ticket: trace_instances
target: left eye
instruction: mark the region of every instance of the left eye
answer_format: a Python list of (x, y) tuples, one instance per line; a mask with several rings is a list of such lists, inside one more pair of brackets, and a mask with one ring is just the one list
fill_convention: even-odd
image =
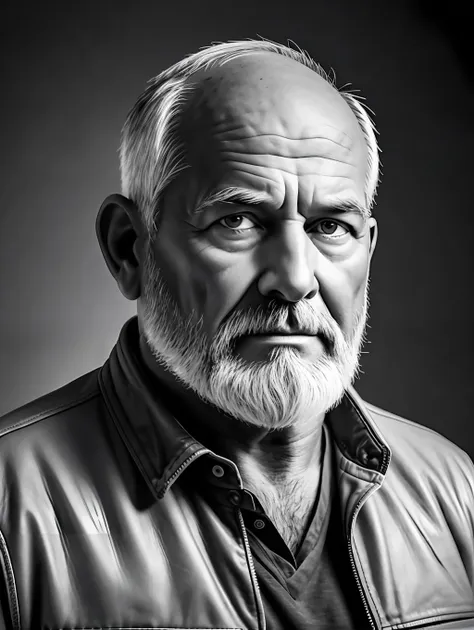
[[(247, 217), (243, 215), (232, 215), (222, 218), (219, 222), (219, 224), (229, 229), (238, 230), (236, 229), (242, 230), (254, 228), (256, 224)], [(244, 222), (247, 221), (247, 224)]]
[(324, 235), (336, 238), (341, 237), (347, 234), (349, 230), (341, 224), (331, 220), (323, 220), (318, 223), (315, 227), (316, 231)]

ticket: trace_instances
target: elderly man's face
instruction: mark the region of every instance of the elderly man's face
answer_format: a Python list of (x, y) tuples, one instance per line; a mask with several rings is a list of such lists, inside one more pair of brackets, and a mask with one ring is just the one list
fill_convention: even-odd
[[(175, 180), (164, 196), (160, 227), (149, 254), (145, 278), (147, 286), (139, 309), (148, 341), (155, 354), (188, 385), (195, 387), (199, 394), (226, 407), (215, 391), (210, 393), (213, 368), (220, 363), (222, 383), (234, 373), (239, 384), (246, 374), (250, 382), (256, 378), (279, 380), (300, 380), (306, 378), (309, 389), (315, 381), (333, 380), (333, 390), (321, 403), (322, 407), (334, 404), (355, 373), (365, 319), (367, 275), (372, 249), (369, 221), (364, 217), (367, 156), (365, 140), (353, 112), (335, 90), (308, 68), (273, 54), (262, 53), (236, 60), (196, 78), (201, 82), (184, 119), (182, 131), (190, 167)], [(206, 204), (206, 199), (229, 189), (234, 190), (233, 200)], [(249, 413), (228, 405), (225, 410), (246, 420)], [(272, 418), (273, 429), (289, 424), (287, 408), (285, 420)], [(298, 395), (287, 390), (281, 397)], [(264, 409), (257, 423), (263, 423)]]

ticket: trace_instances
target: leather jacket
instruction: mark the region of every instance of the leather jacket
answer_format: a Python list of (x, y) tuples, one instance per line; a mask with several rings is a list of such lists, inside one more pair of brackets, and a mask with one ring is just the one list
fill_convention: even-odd
[[(236, 464), (212, 452), (194, 439), (169, 413), (146, 382), (143, 369), (131, 348), (138, 341), (135, 317), (125, 325), (106, 365), (0, 419), (0, 627), (16, 629), (128, 628), (223, 629), (265, 630), (266, 623), (250, 547), (238, 502), (245, 494)], [(346, 540), (340, 552), (347, 553), (367, 616), (367, 628), (474, 628), (474, 468), (466, 453), (433, 431), (366, 404), (350, 388), (339, 406), (327, 415), (338, 471), (337, 481)], [(225, 469), (219, 500), (227, 507), (220, 519), (209, 505), (181, 483), (183, 471), (191, 471), (197, 460), (211, 468), (217, 463)]]

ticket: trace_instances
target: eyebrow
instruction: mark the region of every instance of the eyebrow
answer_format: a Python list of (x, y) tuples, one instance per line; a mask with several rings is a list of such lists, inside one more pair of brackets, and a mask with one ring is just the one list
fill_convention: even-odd
[(198, 214), (202, 212), (207, 208), (218, 203), (230, 203), (246, 205), (259, 205), (269, 202), (270, 198), (267, 193), (259, 192), (237, 187), (227, 187), (227, 188), (207, 194), (200, 201), (196, 208), (193, 209), (193, 214)]
[[(267, 193), (259, 192), (237, 187), (227, 187), (227, 188), (209, 193), (204, 196), (193, 210), (191, 214), (197, 214), (201, 213), (207, 208), (219, 203), (226, 203), (257, 206), (265, 203), (269, 203), (271, 198)], [(355, 213), (366, 219), (371, 216), (370, 210), (355, 200), (337, 200), (323, 207), (322, 210), (334, 213)]]
[(370, 209), (355, 200), (335, 200), (334, 202), (326, 206), (324, 206), (324, 210), (336, 213), (355, 213), (361, 216), (365, 219), (370, 218), (371, 214)]

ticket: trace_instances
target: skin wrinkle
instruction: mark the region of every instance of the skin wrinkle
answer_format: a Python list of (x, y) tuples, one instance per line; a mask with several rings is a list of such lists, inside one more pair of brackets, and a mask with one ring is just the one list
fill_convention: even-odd
[[(322, 140), (325, 142), (331, 142), (345, 149), (350, 148), (340, 142), (336, 142), (336, 140), (333, 140), (324, 136), (301, 136), (297, 138), (289, 138), (281, 133), (254, 133), (256, 134), (251, 134), (246, 138), (283, 138), (289, 142), (298, 142), (301, 140)], [(233, 127), (235, 128), (230, 128), (225, 131), (214, 132), (217, 139), (221, 134), (230, 133), (241, 129), (241, 127)], [(341, 134), (346, 136), (350, 140), (352, 145), (352, 139), (345, 135), (347, 134)], [(219, 125), (216, 123), (216, 128)], [(224, 139), (223, 142), (227, 142)]]
[[(273, 155), (280, 155), (280, 157), (288, 157), (294, 159), (298, 159), (302, 157), (315, 158), (319, 157), (315, 151), (307, 155), (294, 155), (291, 145), (293, 142), (296, 146), (297, 150), (302, 143), (306, 145), (315, 146), (328, 143), (332, 144), (345, 150), (346, 153), (350, 153), (354, 142), (349, 138), (350, 141), (348, 146), (329, 137), (319, 136), (292, 138), (287, 135), (281, 134), (243, 134), (235, 138), (226, 139), (226, 135), (229, 136), (228, 132), (215, 133), (215, 126), (211, 126), (210, 130), (219, 141), (219, 143), (225, 146), (234, 143), (260, 144), (263, 139), (267, 140), (266, 144), (270, 147), (277, 147), (283, 144), (289, 144), (289, 151), (284, 155), (274, 152)], [(246, 149), (249, 154), (253, 153), (247, 145)], [(326, 155), (324, 159), (336, 159)], [(268, 154), (266, 153), (259, 153), (262, 155)]]
[[(298, 156), (294, 155), (294, 150), (287, 151), (291, 156), (291, 158), (281, 157), (281, 159), (291, 159), (293, 162), (293, 170), (281, 166), (279, 157), (272, 153), (273, 163), (255, 164), (250, 165), (256, 168), (266, 167), (277, 168), (283, 172), (293, 173), (302, 169), (306, 175), (310, 173), (317, 174), (317, 172), (303, 170), (305, 166), (297, 166), (296, 160), (303, 159), (305, 156)], [(350, 167), (357, 170), (356, 166), (345, 160), (339, 159), (329, 155), (321, 156), (314, 155), (309, 160), (328, 160), (344, 166), (345, 167)], [(240, 161), (235, 159), (235, 150), (230, 153), (228, 145), (224, 150), (218, 150), (221, 156), (221, 163), (229, 163), (238, 162), (240, 165)], [(271, 155), (268, 153), (260, 153), (258, 154), (251, 150), (247, 147), (247, 151), (239, 151), (238, 154), (244, 156), (252, 155), (254, 158), (258, 156), (262, 157)], [(231, 141), (235, 144), (240, 145), (251, 139), (245, 135), (237, 141)], [(350, 176), (337, 173), (336, 175), (332, 173), (326, 174), (325, 172), (324, 176), (331, 177), (340, 177), (345, 178)], [(248, 166), (244, 165), (244, 170), (248, 170)], [(283, 140), (287, 141), (286, 136)], [(345, 150), (351, 152), (348, 148)], [(213, 129), (211, 126), (211, 134)], [(229, 155), (234, 157), (228, 157)]]
[[(280, 166), (260, 164), (244, 164), (240, 162), (234, 158), (226, 158), (224, 157), (220, 160), (221, 164), (230, 163), (235, 163), (239, 164), (239, 168), (245, 169), (245, 167), (252, 168), (270, 168), (276, 170), (278, 170), (282, 173), (287, 173), (291, 175), (296, 175), (297, 168), (291, 170)], [(325, 173), (321, 173), (317, 171), (305, 170), (304, 173), (306, 175), (318, 175), (322, 177), (339, 177), (349, 179), (352, 177), (349, 175), (335, 174)], [(222, 150), (221, 154), (225, 154), (226, 152)], [(286, 157), (281, 159), (287, 159)], [(340, 163), (345, 163), (341, 161)]]
[[(344, 144), (326, 136), (304, 136), (296, 138), (292, 138), (281, 133), (262, 133), (258, 134), (252, 133), (245, 135), (240, 135), (236, 140), (251, 141), (255, 140), (259, 142), (264, 139), (268, 139), (271, 144), (276, 144), (271, 140), (279, 141), (284, 140), (285, 142), (299, 144), (303, 142), (308, 143), (315, 140), (314, 144), (320, 142), (333, 144), (338, 147), (350, 152), (353, 141), (349, 137), (350, 143), (348, 146)], [(223, 145), (231, 142), (235, 142), (236, 138), (225, 139), (225, 136), (231, 135), (231, 132), (226, 130), (218, 133), (215, 131), (216, 125), (214, 125), (214, 135)], [(292, 157), (290, 154), (286, 157)], [(236, 132), (237, 128), (232, 131)], [(224, 139), (220, 137), (224, 135)], [(309, 157), (314, 157), (313, 154)]]
[[(357, 166), (348, 162), (334, 158), (311, 155), (302, 155), (298, 156), (291, 156), (291, 159), (297, 160), (304, 159), (325, 160), (332, 161), (349, 166), (352, 168), (357, 168)], [(263, 153), (259, 153), (252, 151), (241, 151), (235, 150), (233, 151), (223, 150), (222, 153), (226, 153), (231, 155), (235, 154), (240, 155), (251, 155), (257, 157), (264, 157), (270, 155)], [(274, 153), (272, 157), (285, 159), (289, 157), (288, 155), (282, 155)]]
[[(275, 134), (266, 133), (264, 134), (252, 134), (243, 138), (248, 139), (270, 138), (274, 137), (275, 138), (284, 139), (289, 142), (296, 142), (312, 140), (321, 140), (325, 142), (329, 142), (346, 149), (350, 148), (343, 144), (332, 139), (322, 136), (305, 136), (296, 138), (292, 138), (285, 136), (282, 134)], [(216, 132), (214, 137), (219, 138), (220, 135), (224, 135), (227, 131), (223, 132)], [(237, 131), (238, 127), (232, 130), (232, 131)], [(227, 142), (226, 140), (222, 140), (223, 143)], [(229, 133), (231, 130), (228, 130)], [(229, 140), (233, 141), (234, 139)]]
[[(196, 208), (188, 208), (187, 213), (194, 217), (201, 215), (206, 211), (210, 212), (219, 213), (226, 211), (230, 208), (239, 206), (250, 207), (252, 213), (268, 212), (280, 210), (283, 203), (273, 203), (273, 195), (268, 195), (243, 188), (231, 187), (224, 188), (219, 190), (210, 192), (200, 198), (199, 203)], [(360, 206), (356, 200), (347, 200), (335, 199), (331, 204), (321, 208), (317, 208), (319, 214), (324, 214), (331, 213), (338, 214), (342, 214), (347, 218), (356, 215), (360, 217), (365, 221), (370, 217), (370, 212), (364, 207)]]
[[(345, 203), (349, 202), (360, 207), (361, 211), (356, 213), (367, 219), (369, 218), (369, 214), (367, 210), (363, 211), (364, 207), (354, 200), (338, 200), (334, 203)], [(282, 193), (279, 197), (283, 199), (282, 203), (274, 204), (279, 211), (283, 207), (285, 198), (287, 197), (286, 193)], [(246, 165), (239, 164), (240, 169), (247, 173), (252, 175), (252, 177), (259, 177), (265, 179), (250, 170), (246, 170), (241, 167)], [(187, 214), (192, 217), (194, 215), (195, 211), (193, 206), (187, 208)], [(341, 174), (340, 179), (350, 179), (350, 177), (342, 176)], [(271, 192), (269, 192), (271, 184), (267, 189), (268, 194), (271, 196)], [(196, 205), (198, 206), (202, 203), (201, 198)], [(319, 204), (315, 202), (308, 205), (314, 205), (318, 206)], [(322, 205), (321, 209), (322, 213), (325, 209)], [(304, 210), (300, 212), (304, 215)], [(288, 173), (291, 175), (294, 173)], [(282, 171), (284, 169), (279, 169)]]
[[(348, 175), (334, 174), (322, 173), (315, 171), (305, 171), (304, 175), (314, 175), (322, 177), (334, 178), (338, 178), (350, 180), (352, 178)], [(295, 172), (281, 167), (277, 169), (283, 173), (291, 175), (295, 175)], [(234, 159), (222, 159), (221, 162), (222, 164), (229, 163), (231, 164), (237, 161)], [(251, 167), (260, 168), (265, 168), (265, 166), (257, 164), (248, 165), (250, 169)], [(250, 170), (246, 172), (252, 173)], [(244, 168), (241, 169), (244, 170)]]
[[(329, 134), (323, 135), (319, 133), (310, 135), (296, 134), (293, 137), (287, 133), (278, 133), (274, 132), (260, 133), (256, 133), (256, 126), (248, 123), (239, 127), (228, 128), (218, 132), (217, 128), (221, 125), (212, 120), (212, 123), (208, 123), (208, 128), (220, 141), (225, 143), (227, 140), (221, 136), (229, 135), (239, 131), (248, 130), (246, 133), (238, 135), (240, 140), (261, 142), (263, 139), (268, 140), (272, 143), (281, 141), (298, 144), (314, 142), (315, 145), (319, 141), (328, 142), (344, 149), (351, 150), (354, 144), (354, 139), (346, 134), (335, 130), (337, 139), (329, 137)], [(328, 125), (322, 124), (319, 128), (335, 129)], [(349, 141), (345, 144), (339, 140), (344, 136)], [(230, 125), (227, 120), (225, 125)], [(236, 140), (231, 137), (230, 141)]]

